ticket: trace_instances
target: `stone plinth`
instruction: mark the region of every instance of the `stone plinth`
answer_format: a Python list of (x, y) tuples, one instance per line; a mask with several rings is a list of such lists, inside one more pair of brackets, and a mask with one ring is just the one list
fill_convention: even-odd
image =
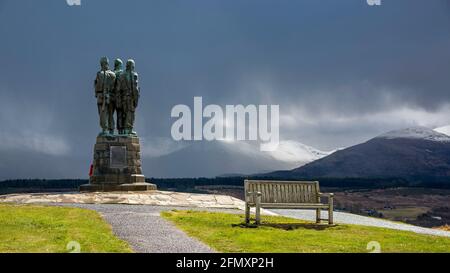
[(94, 147), (94, 156), (92, 176), (90, 178), (90, 184), (82, 185), (79, 191), (139, 191), (156, 190), (156, 185), (145, 182), (145, 177), (142, 172), (142, 166), (140, 154), (140, 142), (138, 137), (122, 136), (99, 136)]

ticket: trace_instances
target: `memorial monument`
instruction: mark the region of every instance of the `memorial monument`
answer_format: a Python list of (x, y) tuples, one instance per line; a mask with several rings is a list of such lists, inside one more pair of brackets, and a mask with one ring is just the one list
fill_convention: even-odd
[[(93, 162), (89, 184), (80, 186), (80, 191), (139, 191), (156, 190), (156, 185), (145, 182), (145, 177), (142, 171), (142, 164), (140, 154), (140, 142), (139, 138), (134, 130), (135, 112), (138, 105), (140, 94), (140, 88), (138, 84), (138, 75), (135, 71), (135, 62), (131, 59), (127, 61), (125, 71), (121, 71), (123, 63), (120, 59), (116, 59), (114, 71), (109, 70), (109, 59), (103, 56), (100, 61), (101, 70), (97, 74), (94, 85), (101, 131), (97, 137), (94, 149)], [(116, 122), (113, 115), (116, 114)]]

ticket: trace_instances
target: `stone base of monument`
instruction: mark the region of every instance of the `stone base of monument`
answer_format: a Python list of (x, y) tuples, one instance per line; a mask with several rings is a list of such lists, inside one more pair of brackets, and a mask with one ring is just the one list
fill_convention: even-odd
[(94, 156), (92, 176), (90, 178), (90, 183), (85, 185), (80, 186), (80, 191), (85, 191), (89, 192), (96, 191), (140, 191), (157, 190), (156, 185), (145, 182), (145, 177), (142, 173), (142, 166), (140, 154), (140, 142), (138, 137), (122, 136), (99, 136), (94, 147)]
[(81, 185), (80, 187), (80, 191), (83, 192), (100, 192), (121, 191), (148, 191), (155, 190), (157, 189), (156, 185), (148, 183), (134, 183), (132, 184), (111, 185), (105, 184), (91, 184)]

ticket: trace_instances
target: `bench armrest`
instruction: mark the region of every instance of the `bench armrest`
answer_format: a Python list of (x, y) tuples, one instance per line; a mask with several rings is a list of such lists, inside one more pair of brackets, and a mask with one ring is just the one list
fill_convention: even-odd
[(260, 192), (247, 192), (246, 197), (246, 202), (250, 201), (247, 199), (247, 197), (252, 196), (256, 199), (256, 197), (261, 196), (262, 196), (262, 193)]
[(328, 202), (329, 208), (332, 212), (334, 204), (334, 193), (320, 193), (319, 191), (318, 200), (320, 204), (321, 200), (321, 197), (328, 197)]
[(320, 191), (319, 196), (322, 197), (330, 197), (328, 198), (333, 197), (334, 197), (334, 193), (321, 193)]
[(263, 194), (260, 192), (247, 192), (247, 195), (261, 196)]
[(321, 203), (321, 198), (324, 197), (328, 197), (328, 202), (331, 203), (332, 203), (332, 201), (334, 198), (334, 193), (323, 193), (319, 192), (318, 197), (318, 202)]

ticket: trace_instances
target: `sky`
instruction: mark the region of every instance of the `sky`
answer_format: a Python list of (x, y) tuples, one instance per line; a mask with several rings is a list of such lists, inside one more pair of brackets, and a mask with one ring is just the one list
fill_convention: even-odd
[[(383, 0), (381, 6), (368, 6), (364, 0), (174, 0), (81, 0), (81, 6), (68, 6), (65, 0), (0, 0), (0, 56), (3, 63), (0, 68), (0, 179), (37, 177), (41, 178), (86, 177), (96, 135), (99, 131), (96, 104), (93, 94), (93, 82), (100, 57), (135, 59), (141, 87), (141, 99), (137, 114), (136, 129), (142, 141), (144, 160), (175, 152), (189, 143), (178, 143), (171, 140), (170, 129), (174, 121), (169, 114), (173, 106), (179, 104), (193, 105), (193, 96), (202, 96), (204, 104), (280, 104), (280, 139), (295, 141), (326, 151), (358, 144), (387, 131), (413, 126), (441, 127), (450, 123), (450, 0)], [(175, 158), (173, 176), (183, 167)]]

